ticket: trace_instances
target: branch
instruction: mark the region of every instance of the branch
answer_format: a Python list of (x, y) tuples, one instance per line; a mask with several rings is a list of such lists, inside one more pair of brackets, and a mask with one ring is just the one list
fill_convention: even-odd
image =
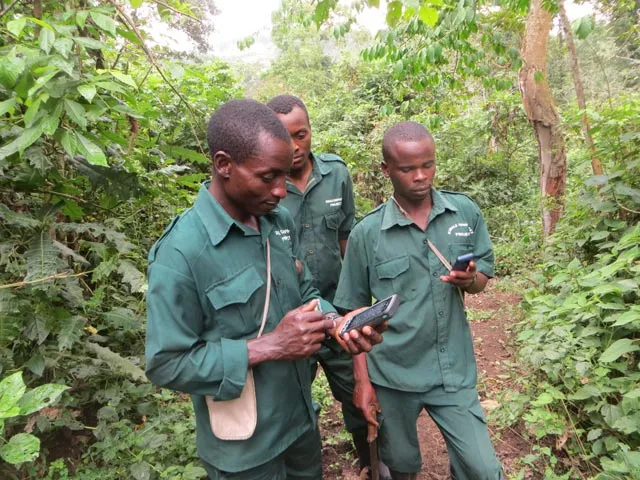
[(617, 198), (615, 194), (613, 194), (613, 196), (618, 206), (623, 210), (631, 213), (640, 215), (640, 211), (638, 211), (628, 208), (621, 204), (621, 203)]
[(13, 8), (20, 0), (15, 0), (3, 10), (0, 13), (0, 18), (3, 16)]
[(29, 285), (45, 282), (49, 280), (68, 278), (79, 277), (94, 272), (91, 270), (74, 274), (60, 273), (52, 275), (38, 279), (30, 281), (23, 281), (4, 285), (0, 285), (0, 289), (15, 288), (20, 288)]
[(156, 59), (153, 53), (146, 44), (140, 32), (134, 22), (126, 13), (121, 6), (117, 4), (115, 0), (108, 0), (116, 9), (125, 24), (133, 31), (140, 42), (141, 47), (146, 56), (165, 82), (185, 105), (192, 116), (193, 123), (190, 122), (190, 126), (202, 155), (206, 155), (203, 149), (199, 139), (192, 124), (198, 121), (196, 114), (193, 108), (179, 90), (172, 84), (158, 64)]
[(201, 24), (203, 22), (202, 21), (191, 14), (189, 13), (183, 12), (168, 4), (161, 0), (151, 0), (151, 1), (172, 11), (177, 14), (185, 16)]

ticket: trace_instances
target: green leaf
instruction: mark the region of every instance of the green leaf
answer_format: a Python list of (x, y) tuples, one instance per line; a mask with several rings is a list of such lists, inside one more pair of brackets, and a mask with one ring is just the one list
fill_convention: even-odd
[(26, 25), (27, 17), (20, 17), (20, 18), (12, 20), (7, 23), (7, 30), (15, 36), (19, 37), (23, 30)]
[(20, 414), (20, 408), (17, 406), (20, 399), (26, 391), (26, 386), (22, 378), (22, 372), (19, 371), (1, 380), (0, 383), (0, 418), (11, 418)]
[(39, 353), (37, 353), (30, 358), (26, 364), (26, 365), (32, 372), (38, 376), (42, 376), (44, 372), (45, 366), (45, 360), (43, 356)]
[(33, 122), (40, 107), (41, 101), (39, 97), (28, 107), (24, 115), (24, 122), (26, 128), (32, 126)]
[(577, 37), (582, 40), (586, 38), (595, 28), (595, 22), (593, 16), (585, 16), (578, 20), (577, 25), (574, 26), (574, 30)]
[(547, 405), (553, 402), (553, 397), (550, 393), (544, 392), (540, 394), (536, 400), (531, 401), (531, 404), (537, 407)]
[(56, 131), (58, 127), (60, 118), (62, 114), (63, 108), (63, 104), (61, 101), (57, 101), (55, 106), (52, 112), (44, 118), (41, 124), (42, 126), (43, 133), (47, 135), (53, 135)]
[(32, 461), (38, 457), (40, 446), (40, 440), (33, 435), (25, 433), (20, 433), (12, 436), (8, 443), (0, 447), (0, 457), (4, 459), (7, 463), (14, 464), (18, 464)]
[(27, 387), (22, 379), (22, 372), (17, 372), (3, 379), (0, 383), (0, 418), (8, 418), (20, 415), (20, 407), (18, 407), (18, 403), (27, 389)]
[(16, 97), (13, 97), (9, 99), (2, 102), (0, 102), (0, 117), (14, 108), (17, 102)]
[(64, 130), (61, 136), (60, 141), (67, 154), (71, 157), (75, 155), (78, 150), (78, 145), (77, 138), (73, 134), (66, 130)]
[(72, 100), (64, 99), (65, 110), (71, 119), (83, 129), (86, 130), (87, 124), (86, 115), (84, 107), (80, 104)]
[(108, 166), (105, 155), (101, 148), (97, 145), (79, 133), (75, 135), (77, 135), (79, 142), (80, 142), (78, 146), (80, 151), (85, 155), (86, 159), (90, 164), (97, 165)]
[(210, 159), (205, 155), (197, 151), (177, 146), (160, 146), (160, 150), (165, 153), (169, 156), (175, 159), (179, 159), (188, 160), (199, 164), (206, 165), (210, 163)]
[(640, 326), (640, 311), (635, 308), (620, 315), (612, 326), (621, 326), (626, 325), (630, 323), (638, 323)]
[(136, 89), (138, 88), (138, 86), (130, 75), (121, 73), (122, 72), (115, 71), (111, 71), (112, 76), (123, 83), (124, 83)]
[(141, 6), (143, 2), (143, 0), (129, 0), (129, 2), (132, 8), (137, 8)]
[(37, 411), (56, 402), (63, 392), (69, 388), (68, 386), (57, 384), (45, 384), (27, 392), (19, 401), (20, 411), (20, 415), (28, 415)]
[(101, 42), (91, 38), (85, 37), (73, 37), (73, 40), (78, 44), (86, 48), (98, 50), (105, 48), (105, 45)]
[(539, 83), (544, 79), (544, 75), (543, 72), (539, 71), (536, 71), (534, 74), (534, 79), (535, 83)]
[(80, 221), (84, 215), (84, 211), (83, 210), (78, 203), (72, 200), (66, 199), (61, 211), (73, 221)]
[(27, 228), (36, 228), (41, 226), (41, 222), (33, 218), (26, 212), (15, 212), (7, 207), (5, 204), (0, 203), (0, 216), (5, 223), (9, 225), (22, 227)]
[(21, 135), (8, 144), (0, 148), (0, 160), (19, 151), (22, 152), (40, 138), (42, 134), (42, 128), (41, 124), (37, 124), (37, 125), (26, 129), (22, 131)]
[(607, 363), (612, 362), (616, 360), (624, 354), (639, 350), (640, 350), (640, 346), (634, 343), (631, 339), (627, 338), (623, 338), (615, 342), (606, 349), (600, 357), (599, 362), (602, 363)]
[(91, 11), (90, 15), (95, 24), (102, 30), (108, 32), (114, 37), (116, 33), (116, 24), (114, 20), (110, 17), (100, 13), (93, 11)]
[(130, 292), (133, 293), (145, 291), (146, 281), (145, 275), (138, 270), (131, 262), (125, 260), (120, 263), (117, 272), (122, 275), (122, 282), (127, 283), (130, 287)]
[(602, 429), (592, 429), (594, 430), (590, 430), (587, 436), (587, 441), (592, 442), (598, 438), (602, 435)]
[(319, 25), (326, 21), (329, 15), (329, 0), (320, 0), (316, 6), (314, 12), (313, 17), (313, 21), (318, 25)]
[(17, 57), (13, 50), (10, 54), (0, 57), (0, 84), (8, 89), (12, 89), (16, 84), (26, 65), (25, 60), (21, 57)]
[(41, 49), (48, 55), (54, 43), (55, 39), (55, 35), (53, 31), (47, 28), (42, 28), (39, 35), (39, 45)]
[(81, 29), (85, 28), (87, 17), (88, 19), (89, 11), (87, 10), (79, 10), (76, 15), (76, 23)]
[(54, 41), (53, 47), (61, 56), (65, 58), (65, 59), (69, 57), (69, 53), (70, 53), (73, 47), (73, 41), (68, 38), (59, 38)]
[(627, 435), (630, 435), (639, 431), (640, 431), (640, 415), (636, 415), (632, 416), (624, 416), (620, 418), (614, 423), (613, 428)]
[(424, 5), (419, 9), (419, 16), (420, 20), (430, 27), (434, 27), (438, 20), (438, 12), (435, 8)]
[(58, 350), (61, 351), (71, 349), (73, 345), (79, 341), (83, 334), (86, 320), (83, 316), (76, 315), (64, 320), (64, 322), (58, 334)]
[(573, 394), (569, 396), (569, 399), (574, 400), (584, 400), (593, 397), (600, 397), (600, 390), (596, 386), (587, 384), (579, 389)]
[(392, 27), (396, 26), (400, 19), (402, 15), (403, 7), (402, 2), (397, 0), (390, 2), (387, 6), (386, 23)]
[(97, 91), (94, 85), (79, 85), (77, 88), (78, 92), (90, 103), (91, 103)]

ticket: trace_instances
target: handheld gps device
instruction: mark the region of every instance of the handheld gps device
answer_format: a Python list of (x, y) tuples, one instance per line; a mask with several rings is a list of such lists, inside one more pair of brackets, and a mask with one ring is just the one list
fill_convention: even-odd
[(466, 271), (467, 268), (470, 262), (475, 259), (475, 255), (472, 253), (461, 255), (461, 256), (457, 257), (451, 269), (451, 270), (456, 271)]
[(382, 323), (392, 317), (396, 311), (400, 303), (398, 295), (395, 294), (375, 304), (350, 318), (339, 331), (340, 336), (351, 330), (361, 328), (367, 325), (374, 327)]

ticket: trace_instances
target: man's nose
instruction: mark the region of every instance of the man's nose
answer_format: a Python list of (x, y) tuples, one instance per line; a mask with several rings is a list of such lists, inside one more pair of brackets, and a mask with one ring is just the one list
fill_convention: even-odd
[(280, 199), (286, 197), (286, 183), (285, 179), (282, 179), (282, 181), (278, 181), (276, 185), (274, 185), (274, 187), (271, 192), (274, 196)]

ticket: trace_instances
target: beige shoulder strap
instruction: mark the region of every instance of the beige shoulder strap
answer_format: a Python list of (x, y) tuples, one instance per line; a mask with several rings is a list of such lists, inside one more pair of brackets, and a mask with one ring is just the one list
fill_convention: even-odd
[(258, 333), (257, 337), (261, 336), (263, 332), (268, 314), (270, 302), (271, 278), (271, 267), (270, 244), (268, 237), (266, 240), (266, 279), (267, 285), (266, 292), (266, 296), (264, 304), (263, 311), (261, 326)]

